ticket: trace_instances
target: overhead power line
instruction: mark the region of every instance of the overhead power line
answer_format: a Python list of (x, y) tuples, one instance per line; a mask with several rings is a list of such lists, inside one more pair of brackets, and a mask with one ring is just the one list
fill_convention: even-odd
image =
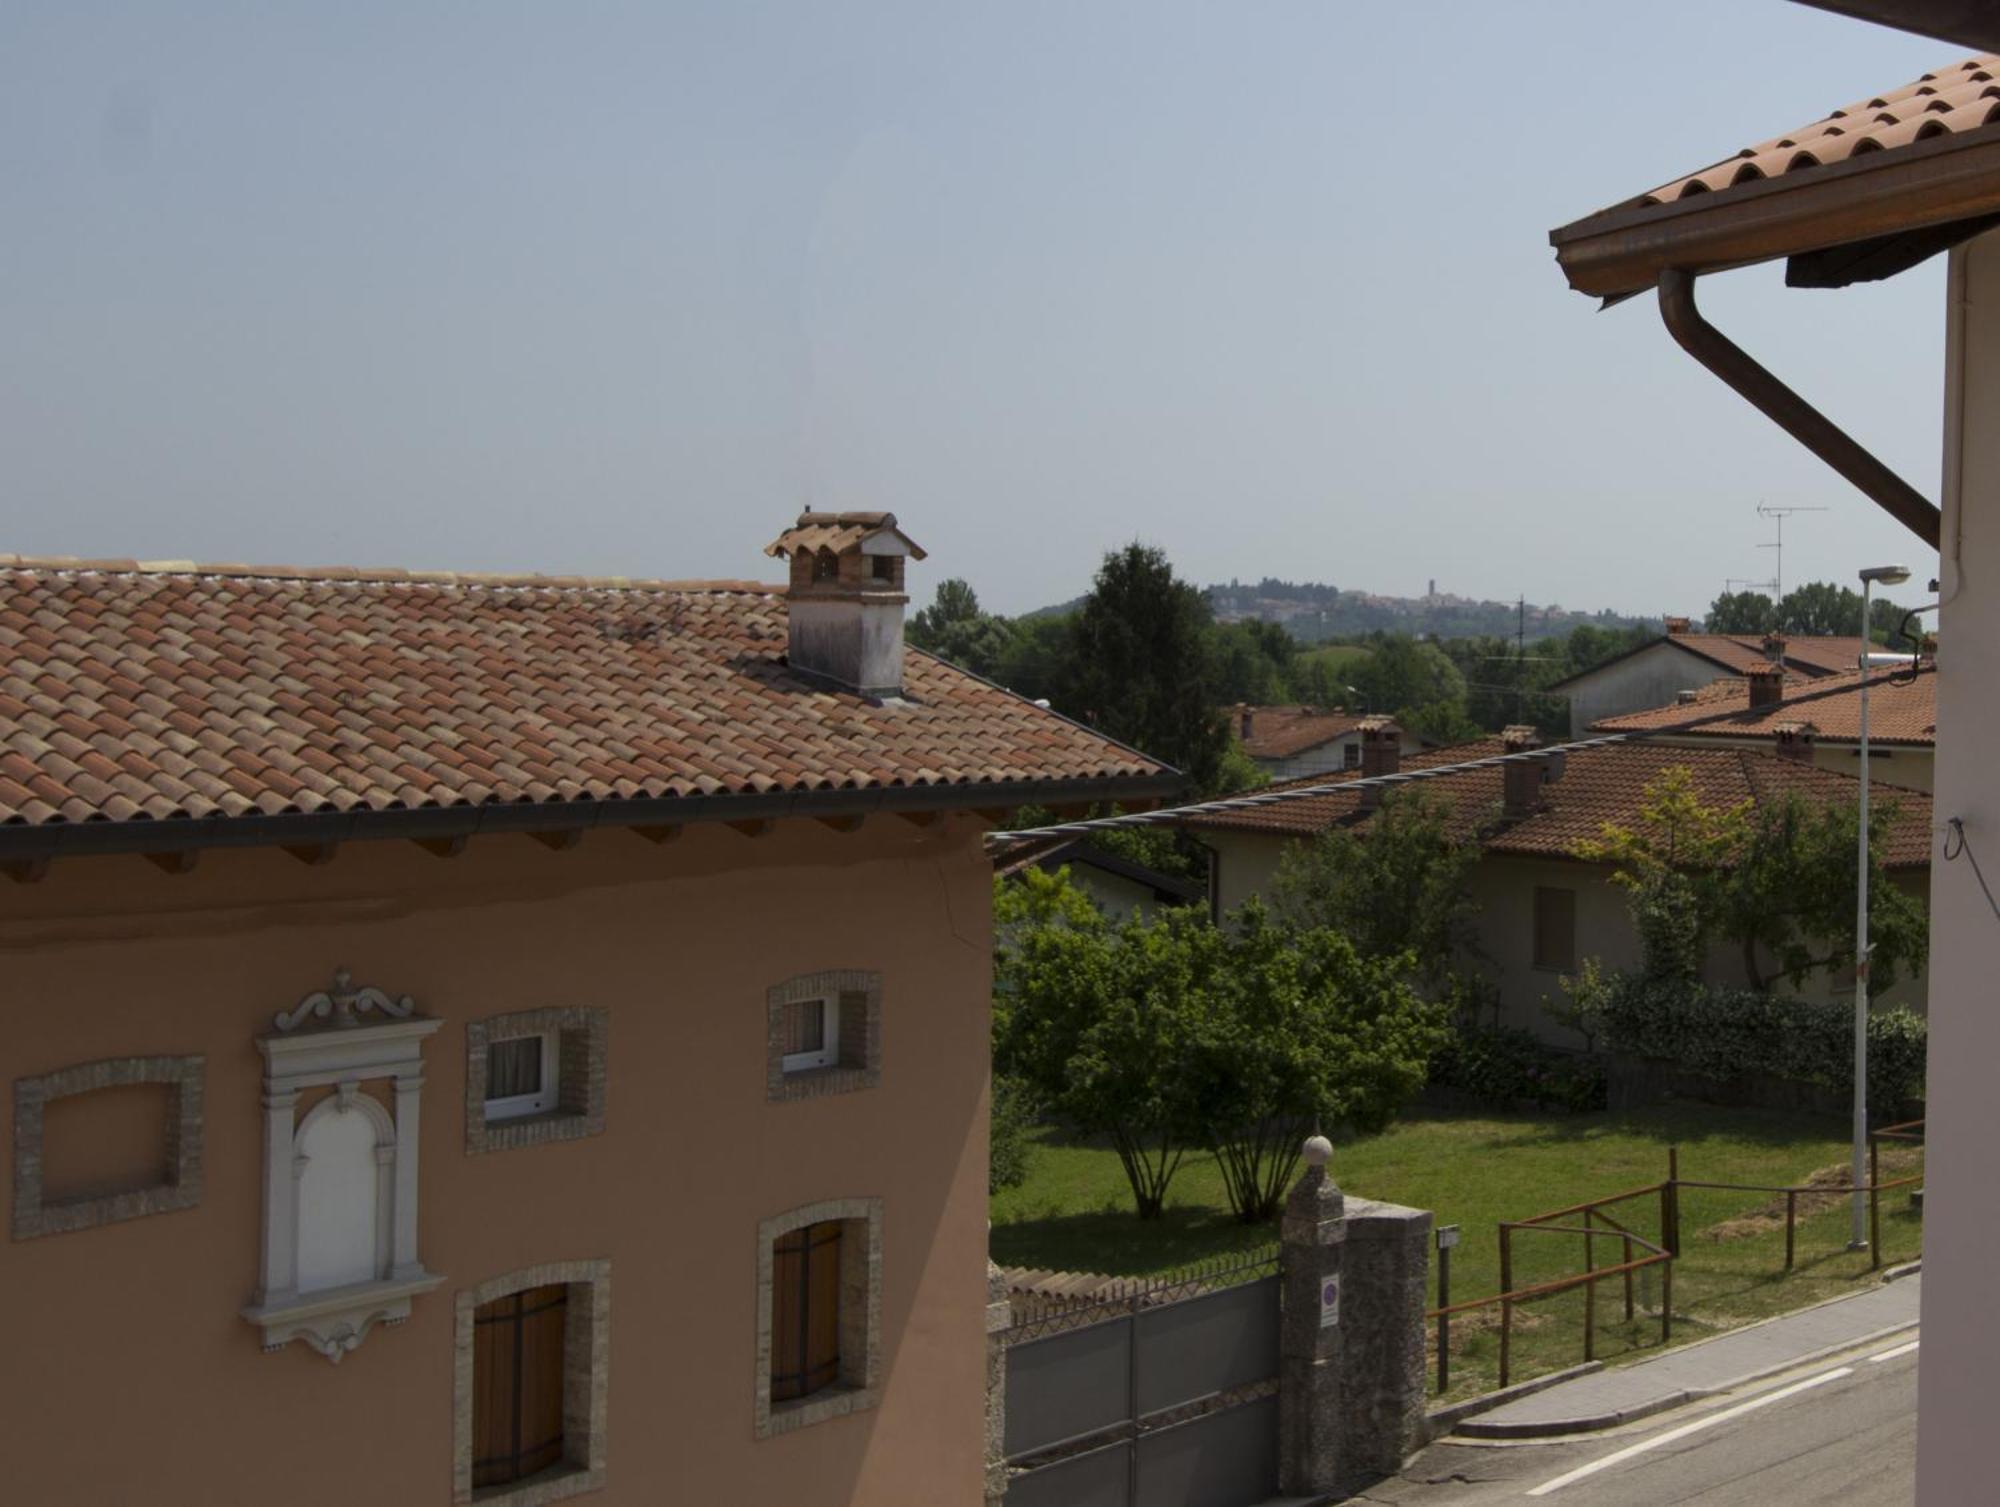
[[(1094, 831), (1169, 825), (1197, 817), (1276, 806), (1340, 793), (1411, 785), (1455, 774), (1629, 743), (1644, 743), (1721, 723), (1740, 713), (1711, 711), (1663, 727), (1600, 736), (1398, 772), (1248, 793), (1175, 807), (1058, 823), (992, 834), (994, 838), (1020, 841), (1086, 835)], [(1799, 694), (1765, 710), (1786, 710), (1856, 690), (1861, 680)], [(1864, 679), (1872, 687), (1895, 679), (1895, 672)]]

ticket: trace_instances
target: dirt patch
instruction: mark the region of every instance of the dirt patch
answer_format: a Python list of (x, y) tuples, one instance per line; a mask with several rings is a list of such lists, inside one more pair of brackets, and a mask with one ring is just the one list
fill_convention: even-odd
[[(1780, 1193), (1758, 1207), (1699, 1230), (1699, 1238), (1719, 1243), (1756, 1237), (1785, 1228), (1787, 1197)], [(1839, 1206), (1848, 1198), (1852, 1185), (1849, 1165), (1842, 1164), (1816, 1169), (1800, 1186), (1806, 1190), (1797, 1195), (1797, 1214), (1800, 1220)], [(1884, 1148), (1880, 1155), (1880, 1177), (1885, 1182), (1921, 1171), (1922, 1150), (1911, 1147)]]

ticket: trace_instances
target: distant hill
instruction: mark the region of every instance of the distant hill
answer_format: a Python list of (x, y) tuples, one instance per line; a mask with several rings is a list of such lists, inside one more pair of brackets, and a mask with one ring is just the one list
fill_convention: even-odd
[[(1444, 638), (1489, 635), (1513, 637), (1522, 617), (1515, 602), (1472, 599), (1445, 592), (1418, 597), (1400, 597), (1353, 591), (1316, 583), (1295, 583), (1268, 578), (1253, 584), (1234, 581), (1205, 589), (1219, 622), (1261, 620), (1283, 624), (1299, 641), (1308, 642), (1351, 636), (1378, 630)], [(1529, 640), (1561, 635), (1582, 624), (1611, 629), (1639, 626), (1661, 627), (1661, 619), (1607, 611), (1582, 612), (1551, 605), (1526, 604), (1524, 629)], [(1037, 617), (1072, 612), (1082, 605), (1082, 598), (1039, 609), (1024, 616)]]

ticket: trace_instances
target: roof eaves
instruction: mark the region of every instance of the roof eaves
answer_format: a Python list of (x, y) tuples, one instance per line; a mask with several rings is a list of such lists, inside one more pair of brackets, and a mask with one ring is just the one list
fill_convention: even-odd
[(0, 826), (0, 860), (181, 852), (196, 849), (334, 843), (381, 839), (425, 839), (476, 835), (890, 813), (929, 813), (1085, 802), (1152, 801), (1173, 798), (1186, 783), (1178, 773), (788, 791), (759, 794), (537, 802), (498, 802), (479, 805), (293, 813)]
[(1549, 238), (1569, 285), (1578, 292), (1614, 299), (1651, 289), (1667, 269), (1702, 272), (1741, 266), (1907, 230), (2000, 213), (2000, 122), (1712, 192), (1689, 195), (1661, 205), (1631, 200), (1550, 231)]

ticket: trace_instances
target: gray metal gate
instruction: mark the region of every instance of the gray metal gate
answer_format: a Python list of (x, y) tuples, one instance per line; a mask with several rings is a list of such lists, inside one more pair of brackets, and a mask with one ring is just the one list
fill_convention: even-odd
[(1248, 1265), (1040, 1316), (1014, 1330), (1007, 1352), (1005, 1449), (1010, 1469), (1008, 1507), (1253, 1507), (1276, 1493), (1278, 1466), (1279, 1281), (1269, 1256)]

